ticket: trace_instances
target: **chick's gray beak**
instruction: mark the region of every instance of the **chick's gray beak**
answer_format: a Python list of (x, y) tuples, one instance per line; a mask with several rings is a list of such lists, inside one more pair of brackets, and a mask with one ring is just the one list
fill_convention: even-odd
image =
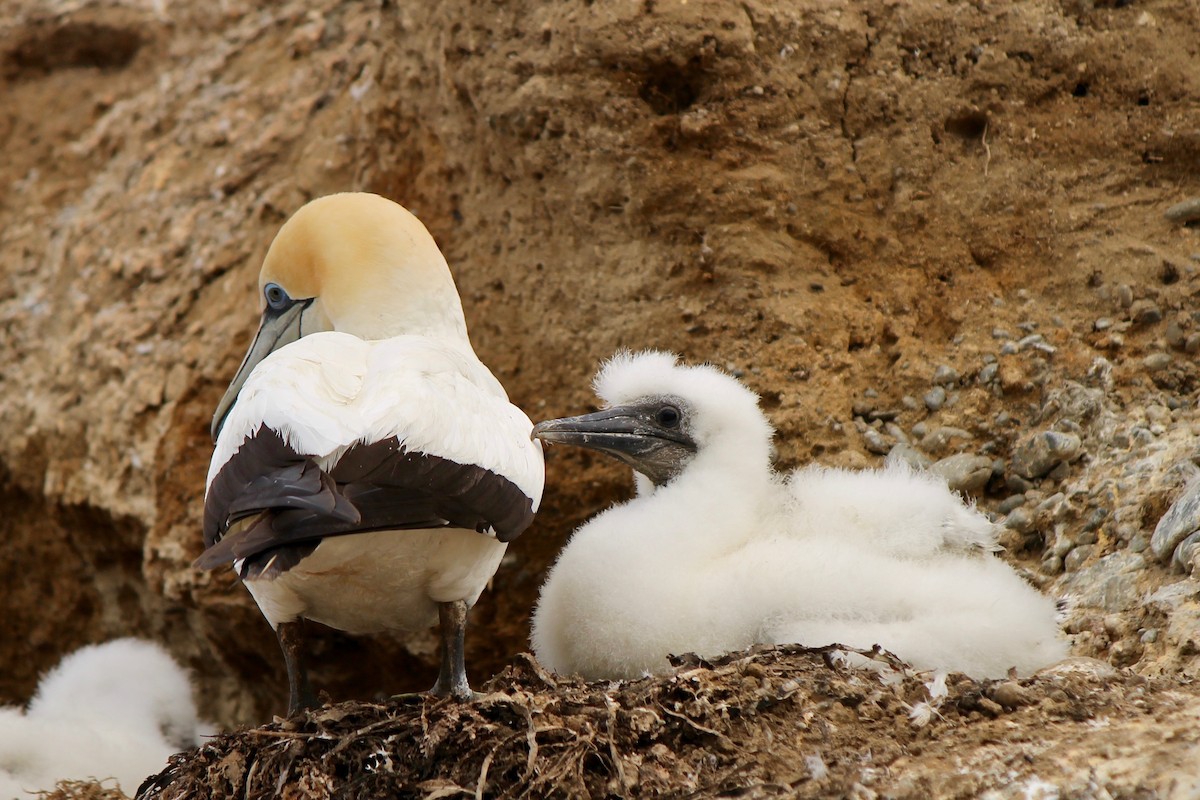
[(314, 297), (295, 303), (279, 312), (269, 308), (264, 312), (254, 340), (224, 395), (218, 404), (212, 420), (210, 432), (215, 443), (226, 418), (234, 404), (243, 385), (256, 366), (270, 353), (303, 336), (302, 325), (304, 311), (312, 304)]
[(534, 426), (531, 437), (550, 443), (571, 444), (602, 452), (620, 460), (646, 476), (657, 485), (663, 485), (680, 472), (696, 452), (696, 443), (679, 427), (668, 428), (657, 422), (656, 413), (662, 404), (618, 406), (590, 414), (544, 421)]

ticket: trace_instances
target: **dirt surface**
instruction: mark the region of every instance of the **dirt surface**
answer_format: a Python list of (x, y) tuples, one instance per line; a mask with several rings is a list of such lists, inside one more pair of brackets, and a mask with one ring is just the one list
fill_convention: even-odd
[[(80, 644), (133, 633), (157, 638), (194, 669), (205, 714), (228, 726), (260, 724), (283, 706), (283, 668), (268, 626), (230, 575), (194, 572), (210, 415), (255, 326), (254, 276), (277, 226), (309, 197), (350, 188), (377, 191), (408, 205), (432, 230), (456, 274), (476, 349), (534, 419), (588, 410), (594, 367), (618, 347), (660, 347), (728, 368), (757, 390), (776, 427), (779, 464), (877, 465), (893, 446), (936, 461), (960, 454), (977, 458), (962, 486), (1005, 526), (1006, 557), (1046, 592), (1072, 600), (1064, 626), (1075, 652), (1121, 670), (1080, 693), (1073, 718), (1046, 700), (1010, 713), (934, 720), (918, 737), (892, 697), (870, 718), (782, 701), (771, 706), (777, 724), (850, 729), (819, 751), (825, 762), (923, 776), (911, 791), (964, 796), (1033, 776), (1088, 797), (1085, 764), (1113, 796), (1197, 796), (1194, 783), (1161, 781), (1158, 757), (1195, 761), (1200, 581), (1148, 545), (1155, 525), (1197, 469), (1200, 227), (1166, 211), (1200, 192), (1200, 6), (1168, 0), (984, 2), (712, 2), (351, 4), (334, 2), (259, 4), (0, 0), (0, 259), (7, 280), (0, 284), (0, 528), (4, 536), (0, 702), (26, 701), (40, 672)], [(527, 648), (528, 616), (545, 566), (576, 524), (629, 491), (624, 471), (584, 452), (553, 451), (543, 513), (514, 546), (471, 619), (469, 666), (479, 684)], [(355, 639), (330, 632), (318, 637), (314, 680), (334, 702), (420, 689), (432, 682), (432, 640)], [(1026, 443), (1047, 431), (1078, 437), (1078, 448), (1043, 473), (1028, 469)], [(871, 782), (831, 767), (830, 791), (870, 797)], [(778, 786), (811, 779), (763, 764), (745, 774)], [(408, 711), (370, 706), (352, 712), (364, 721)], [(538, 693), (519, 674), (495, 691)], [(947, 747), (924, 762), (924, 735)], [(475, 791), (465, 772), (438, 774)], [(791, 752), (810, 754), (806, 733)]]

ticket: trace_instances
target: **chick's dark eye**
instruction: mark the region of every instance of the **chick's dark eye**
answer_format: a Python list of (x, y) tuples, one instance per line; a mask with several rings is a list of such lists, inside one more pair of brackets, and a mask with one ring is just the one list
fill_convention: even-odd
[(291, 303), (291, 299), (285, 290), (277, 284), (273, 283), (268, 283), (264, 289), (264, 295), (268, 306), (272, 309), (277, 310), (281, 310), (285, 308)]
[(656, 412), (656, 420), (658, 424), (666, 428), (674, 428), (679, 425), (681, 417), (679, 410), (672, 406), (664, 406)]

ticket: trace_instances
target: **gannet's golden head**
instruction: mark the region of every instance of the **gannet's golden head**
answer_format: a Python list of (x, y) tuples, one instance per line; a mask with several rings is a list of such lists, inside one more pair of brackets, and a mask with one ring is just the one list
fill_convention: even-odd
[(343, 193), (318, 198), (303, 206), (283, 225), (270, 246), (259, 275), (259, 300), (263, 315), (257, 335), (214, 415), (212, 430), (214, 441), (243, 384), (256, 365), (273, 351), (310, 333), (335, 330), (373, 341), (409, 333), (469, 344), (460, 298), (445, 259), (423, 224), (401, 205), (370, 193)]

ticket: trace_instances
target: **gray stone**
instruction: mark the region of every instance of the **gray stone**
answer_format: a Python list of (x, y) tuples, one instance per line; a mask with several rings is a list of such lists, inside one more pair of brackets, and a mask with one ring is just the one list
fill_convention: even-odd
[(1180, 224), (1186, 224), (1190, 222), (1200, 221), (1200, 197), (1185, 200), (1170, 207), (1164, 212), (1164, 216), (1170, 221)]
[(1006, 340), (1011, 339), (1011, 334), (1006, 330), (999, 328), (993, 328), (991, 334), (994, 339), (1001, 340)]
[(1034, 530), (1035, 524), (1033, 517), (1025, 508), (1015, 508), (1009, 514), (1004, 523), (1004, 527), (1022, 534), (1028, 533)]
[(1129, 543), (1129, 550), (1134, 553), (1141, 553), (1149, 548), (1149, 541), (1145, 534), (1140, 531), (1133, 535)]
[(884, 432), (899, 442), (908, 443), (910, 440), (901, 427), (893, 421), (887, 421), (884, 425)]
[(986, 485), (992, 474), (992, 461), (988, 458), (967, 453), (961, 453), (938, 460), (930, 467), (930, 471), (943, 477), (952, 490), (964, 492), (976, 492)]
[(893, 444), (885, 439), (879, 432), (872, 428), (866, 427), (862, 432), (865, 448), (870, 452), (879, 455), (885, 455), (889, 453), (893, 446)]
[(1154, 555), (1164, 565), (1173, 559), (1177, 547), (1185, 540), (1200, 529), (1200, 478), (1195, 478), (1189, 482), (1157, 523), (1150, 541), (1150, 548)]
[(1039, 478), (1046, 475), (1060, 464), (1071, 461), (1081, 453), (1081, 438), (1074, 434), (1051, 431), (1044, 431), (1033, 435), (1020, 442), (1014, 450), (1011, 461), (1013, 471), (1020, 476), (1030, 479)]
[(997, 507), (997, 513), (1002, 514), (1008, 514), (1024, 505), (1026, 501), (1024, 493), (1016, 493), (1004, 499)]
[(936, 369), (933, 377), (932, 384), (940, 386), (944, 386), (956, 383), (959, 379), (959, 373), (947, 365), (939, 365)]
[(938, 411), (944, 406), (947, 396), (945, 390), (942, 386), (936, 386), (924, 395), (923, 401), (927, 409), (931, 411)]
[(1195, 556), (1200, 553), (1200, 530), (1191, 534), (1178, 544), (1174, 552), (1172, 563), (1178, 568), (1186, 572), (1192, 572), (1195, 565), (1194, 560)]
[[(971, 435), (968, 431), (958, 428), (947, 426), (942, 426), (924, 433), (921, 437), (921, 448), (927, 452), (938, 454), (946, 451), (955, 439), (972, 439)], [(917, 430), (915, 425), (912, 432), (917, 436)]]
[(1165, 334), (1165, 338), (1169, 346), (1175, 348), (1179, 348), (1183, 347), (1185, 340), (1185, 334), (1179, 323), (1175, 320), (1171, 320), (1166, 327)]
[(978, 383), (985, 384), (991, 383), (996, 378), (998, 371), (998, 363), (994, 362), (985, 365), (980, 371), (978, 375)]
[(1157, 304), (1150, 300), (1146, 299), (1142, 299), (1133, 303), (1129, 312), (1134, 323), (1141, 326), (1148, 326), (1160, 322), (1163, 318), (1163, 313)]
[(1157, 372), (1161, 371), (1169, 366), (1172, 360), (1170, 354), (1160, 352), (1151, 354), (1143, 359), (1143, 365), (1148, 372)]
[(932, 459), (927, 455), (906, 442), (900, 442), (891, 448), (884, 463), (888, 464), (897, 463), (905, 463), (915, 468), (926, 469), (932, 464)]
[(1016, 474), (1007, 474), (1005, 481), (1007, 488), (1011, 491), (1024, 494), (1031, 490), (1034, 486), (1032, 482)]
[(1093, 329), (1096, 331), (1103, 331), (1111, 328), (1113, 324), (1113, 319), (1106, 317), (1102, 317), (1095, 320), (1093, 324)]
[(1078, 607), (1093, 607), (1111, 613), (1121, 612), (1140, 606), (1143, 594), (1137, 577), (1145, 570), (1146, 565), (1144, 556), (1118, 551), (1074, 571), (1069, 570), (1057, 588), (1057, 593), (1075, 595)]
[(1116, 290), (1116, 300), (1121, 308), (1129, 308), (1133, 303), (1133, 292), (1131, 287), (1125, 284), (1120, 284)]

